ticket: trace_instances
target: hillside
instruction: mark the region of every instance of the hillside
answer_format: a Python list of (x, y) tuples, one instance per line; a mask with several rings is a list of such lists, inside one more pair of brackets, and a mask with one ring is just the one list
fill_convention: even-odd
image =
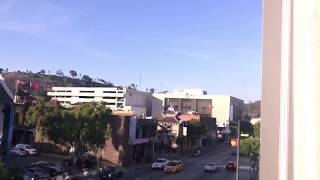
[(65, 76), (51, 75), (38, 73), (24, 72), (3, 72), (1, 73), (11, 91), (14, 92), (16, 88), (16, 85), (17, 81), (18, 81), (26, 83), (31, 83), (29, 82), (35, 83), (39, 85), (39, 91), (40, 93), (36, 95), (41, 95), (45, 93), (50, 90), (54, 86), (78, 87), (113, 87), (113, 84), (111, 82), (107, 82), (103, 80), (99, 80), (103, 82), (98, 82), (94, 81), (88, 76), (83, 76), (82, 79), (77, 78), (73, 78)]

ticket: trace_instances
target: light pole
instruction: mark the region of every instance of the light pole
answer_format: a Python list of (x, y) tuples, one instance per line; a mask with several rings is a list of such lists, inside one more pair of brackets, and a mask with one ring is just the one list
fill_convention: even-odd
[(236, 180), (239, 180), (239, 163), (240, 147), (240, 119), (238, 119), (237, 132), (237, 151), (236, 164), (237, 168), (236, 169)]

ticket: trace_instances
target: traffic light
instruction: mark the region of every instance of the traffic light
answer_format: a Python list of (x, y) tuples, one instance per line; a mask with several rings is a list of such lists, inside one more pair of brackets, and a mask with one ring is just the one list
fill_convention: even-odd
[(231, 143), (230, 141), (231, 147), (238, 147), (239, 146), (238, 139), (236, 138), (231, 138)]

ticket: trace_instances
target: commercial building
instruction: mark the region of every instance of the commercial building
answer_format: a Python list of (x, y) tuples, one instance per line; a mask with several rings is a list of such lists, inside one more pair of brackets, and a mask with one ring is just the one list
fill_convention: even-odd
[(114, 164), (126, 166), (129, 165), (133, 165), (137, 163), (151, 162), (154, 158), (154, 145), (156, 136), (157, 124), (157, 120), (153, 119), (141, 119), (137, 118), (131, 113), (126, 113), (118, 112), (113, 114), (111, 122), (111, 130), (112, 132), (111, 137), (106, 140), (106, 143), (102, 151), (98, 152), (97, 157), (101, 157), (104, 161), (105, 160)]
[(154, 93), (153, 96), (163, 102), (162, 105), (164, 113), (170, 108), (177, 112), (184, 114), (197, 114), (201, 117), (211, 117), (216, 118), (217, 126), (222, 127), (228, 127), (230, 121), (235, 121), (240, 119), (243, 111), (244, 101), (240, 99), (231, 96), (223, 95), (208, 95), (207, 92), (201, 89), (185, 89), (183, 90), (175, 90), (174, 93)]
[(162, 102), (155, 98), (149, 93), (147, 93), (131, 89), (124, 88), (118, 87), (53, 87), (51, 91), (46, 94), (54, 100), (56, 100), (66, 107), (71, 107), (76, 104), (88, 102), (104, 102), (108, 108), (115, 112), (133, 112), (136, 116), (146, 117), (161, 118), (161, 112), (162, 108), (161, 106)]

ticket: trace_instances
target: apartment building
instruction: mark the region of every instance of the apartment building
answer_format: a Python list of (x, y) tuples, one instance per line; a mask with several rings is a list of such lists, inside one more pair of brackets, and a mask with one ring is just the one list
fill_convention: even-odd
[(218, 127), (228, 127), (230, 121), (236, 121), (241, 118), (242, 113), (244, 104), (244, 101), (238, 98), (232, 96), (224, 95), (208, 95), (206, 90), (198, 89), (183, 89), (181, 90), (176, 90), (172, 93), (154, 93), (153, 96), (163, 102), (162, 105), (164, 113), (174, 110), (183, 114), (197, 114), (203, 117), (211, 117), (216, 118), (216, 122)]
[(131, 89), (124, 88), (118, 87), (53, 87), (51, 91), (47, 93), (48, 96), (57, 101), (62, 105), (66, 107), (71, 107), (75, 105), (80, 103), (91, 102), (104, 102), (108, 108), (115, 112), (132, 112), (136, 115), (146, 117), (161, 118), (161, 106), (162, 102), (155, 98), (149, 93), (147, 93)]

